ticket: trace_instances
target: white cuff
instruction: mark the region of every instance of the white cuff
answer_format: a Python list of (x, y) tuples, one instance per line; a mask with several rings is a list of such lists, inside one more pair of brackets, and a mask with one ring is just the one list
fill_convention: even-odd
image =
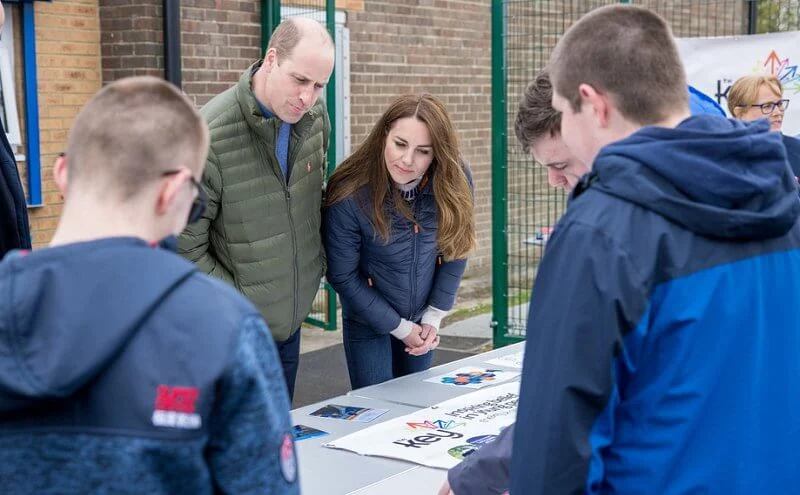
[(427, 324), (433, 327), (438, 331), (442, 320), (448, 313), (447, 311), (441, 310), (432, 306), (428, 306), (423, 315), (421, 320), (421, 324)]
[(400, 340), (404, 339), (411, 333), (413, 329), (412, 322), (408, 320), (401, 318), (401, 321), (397, 328), (391, 331), (391, 335)]

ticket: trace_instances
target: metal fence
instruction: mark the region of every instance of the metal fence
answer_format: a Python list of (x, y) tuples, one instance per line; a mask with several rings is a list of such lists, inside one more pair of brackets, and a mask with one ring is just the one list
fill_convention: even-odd
[(513, 125), (519, 100), (526, 86), (546, 64), (558, 38), (569, 26), (583, 15), (600, 6), (616, 3), (629, 3), (644, 6), (657, 12), (667, 20), (677, 37), (704, 37), (800, 30), (800, 0), (767, 1), (727, 0), (643, 0), (639, 1), (591, 0), (499, 0), (492, 3), (492, 83), (493, 239), (493, 334), (496, 347), (524, 339), (527, 320), (527, 304), (535, 275), (550, 230), (564, 212), (566, 201), (565, 194), (548, 186), (546, 170), (522, 151), (514, 136)]

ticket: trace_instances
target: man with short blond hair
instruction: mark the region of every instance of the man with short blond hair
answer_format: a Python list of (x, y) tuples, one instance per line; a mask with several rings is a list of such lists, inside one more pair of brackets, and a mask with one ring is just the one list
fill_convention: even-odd
[(320, 98), (332, 72), (334, 61), (333, 42), (324, 27), (311, 19), (291, 18), (280, 24), (272, 35), (265, 56), (243, 73), (238, 83), (206, 104), (201, 111), (211, 130), (211, 143), (202, 183), (209, 196), (209, 207), (199, 222), (189, 227), (179, 240), (180, 253), (205, 272), (227, 281), (255, 303), (268, 323), (277, 344), (290, 397), (293, 393), (300, 352), (300, 325), (309, 313), (325, 269), (325, 259), (320, 233), (322, 191), (327, 168), (327, 151), (330, 125), (324, 103)]
[(520, 400), (514, 434), (510, 490), (512, 494), (620, 493), (782, 493), (800, 483), (796, 446), (800, 441), (796, 412), (800, 407), (800, 321), (793, 310), (800, 295), (800, 201), (781, 140), (766, 122), (744, 123), (710, 115), (690, 116), (684, 71), (670, 29), (662, 18), (645, 8), (619, 5), (597, 9), (575, 23), (559, 40), (549, 66), (554, 90), (552, 107), (561, 112), (561, 136), (573, 154), (592, 168), (575, 186), (565, 214), (554, 229), (537, 272), (530, 306)]
[(260, 493), (295, 494), (299, 492), (288, 400), (270, 333), (256, 308), (233, 289), (207, 276), (163, 246), (203, 213), (204, 201), (199, 182), (209, 143), (208, 130), (192, 103), (174, 87), (154, 76), (122, 79), (103, 88), (81, 109), (70, 131), (66, 154), (55, 162), (55, 182), (65, 199), (62, 217), (49, 247), (31, 252), (14, 250), (0, 264), (0, 422), (0, 493), (137, 493), (160, 494)]

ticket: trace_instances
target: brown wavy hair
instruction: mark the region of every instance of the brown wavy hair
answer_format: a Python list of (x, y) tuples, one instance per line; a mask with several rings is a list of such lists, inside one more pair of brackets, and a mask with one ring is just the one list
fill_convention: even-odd
[(414, 221), (412, 212), (394, 185), (384, 160), (384, 149), (388, 133), (398, 119), (413, 117), (427, 125), (432, 141), (433, 160), (426, 174), (431, 183), (436, 204), (438, 225), (437, 238), (438, 249), (446, 260), (465, 258), (475, 246), (476, 242), (473, 197), (467, 174), (467, 165), (461, 160), (456, 134), (447, 110), (439, 100), (430, 94), (417, 95), (404, 95), (397, 98), (383, 114), (365, 139), (352, 154), (339, 165), (327, 184), (326, 204), (330, 206), (350, 197), (367, 186), (371, 197), (371, 209), (369, 213), (373, 227), (380, 238), (387, 243), (389, 239), (391, 217), (387, 214), (393, 205), (406, 219)]

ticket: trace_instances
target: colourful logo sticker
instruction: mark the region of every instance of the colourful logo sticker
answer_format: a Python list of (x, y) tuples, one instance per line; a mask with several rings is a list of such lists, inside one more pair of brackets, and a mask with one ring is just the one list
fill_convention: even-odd
[(470, 445), (459, 445), (448, 450), (448, 454), (453, 457), (457, 459), (462, 460), (477, 450), (477, 447)]
[(481, 383), (494, 381), (496, 376), (495, 372), (501, 371), (503, 370), (486, 370), (485, 372), (479, 371), (474, 371), (467, 373), (459, 373), (454, 376), (447, 376), (442, 378), (441, 381), (446, 384), (460, 385), (481, 384)]
[(482, 435), (469, 438), (467, 441), (470, 445), (481, 446), (493, 442), (497, 437), (497, 435)]

